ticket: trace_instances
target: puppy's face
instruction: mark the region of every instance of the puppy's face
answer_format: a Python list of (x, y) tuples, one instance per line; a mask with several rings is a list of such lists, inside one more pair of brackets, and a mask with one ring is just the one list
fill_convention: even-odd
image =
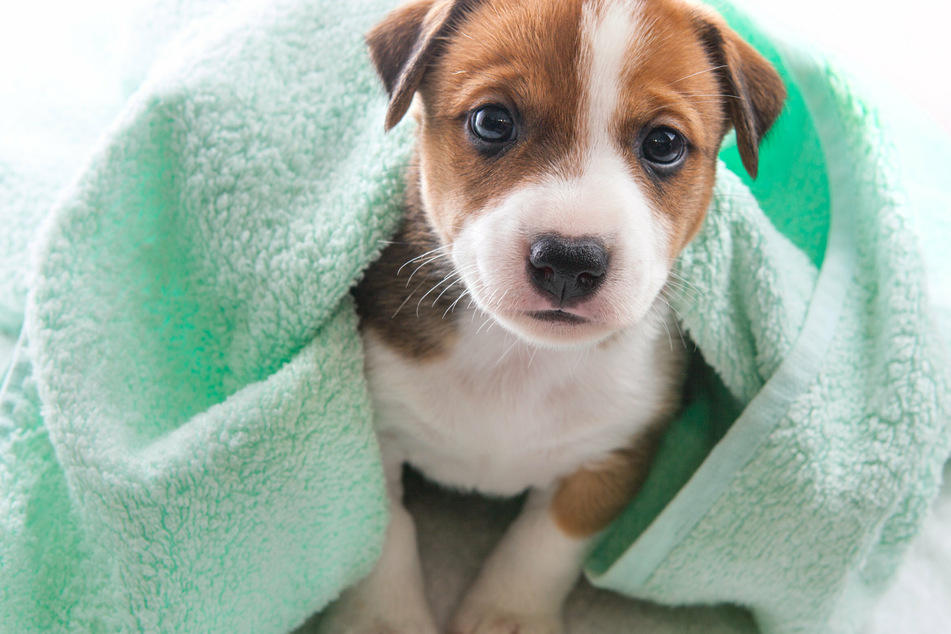
[(666, 282), (674, 258), (698, 230), (712, 194), (717, 153), (724, 134), (735, 125), (744, 162), (755, 176), (758, 142), (781, 110), (783, 85), (770, 66), (712, 14), (675, 0), (427, 0), (402, 7), (368, 36), (372, 55), (392, 97), (388, 126), (404, 115), (413, 92), (420, 96), (418, 154), (422, 202), (428, 218), (478, 306), (512, 332), (537, 344), (566, 345), (597, 341), (638, 322), (647, 314)]

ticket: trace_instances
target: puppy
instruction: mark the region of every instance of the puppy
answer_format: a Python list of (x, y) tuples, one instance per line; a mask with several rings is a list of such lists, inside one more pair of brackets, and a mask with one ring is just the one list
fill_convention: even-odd
[(698, 230), (711, 200), (718, 151), (725, 134), (734, 127), (744, 167), (755, 177), (759, 142), (780, 113), (786, 92), (774, 69), (710, 10), (682, 0), (415, 0), (393, 12), (366, 37), (372, 58), (390, 98), (385, 127), (396, 126), (417, 99), (418, 143), (408, 178), (403, 227), (355, 290), (379, 440), (388, 483), (390, 519), (382, 555), (373, 572), (329, 610), (322, 623), (323, 632), (354, 634), (431, 634), (438, 631), (425, 600), (412, 519), (401, 504), (401, 469), (408, 462), (435, 482), (503, 497), (529, 491), (524, 507), (462, 601), (448, 629), (455, 634), (562, 632), (561, 604), (577, 580), (592, 542), (638, 491), (650, 467), (659, 437), (678, 406), (684, 363), (681, 345), (672, 345), (668, 330), (674, 328), (664, 296), (674, 259)]

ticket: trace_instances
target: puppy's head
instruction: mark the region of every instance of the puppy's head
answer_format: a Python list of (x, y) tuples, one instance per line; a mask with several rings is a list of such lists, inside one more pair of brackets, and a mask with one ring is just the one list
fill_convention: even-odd
[(781, 111), (786, 92), (775, 70), (714, 13), (682, 0), (417, 0), (394, 11), (367, 36), (371, 56), (390, 96), (386, 126), (396, 125), (418, 94), (420, 192), (427, 218), (441, 241), (450, 246), (451, 258), (477, 305), (509, 330), (537, 344), (566, 345), (598, 341), (643, 319), (665, 284), (673, 260), (697, 231), (711, 199), (718, 151), (725, 133), (735, 127), (742, 161), (755, 178), (759, 143)]

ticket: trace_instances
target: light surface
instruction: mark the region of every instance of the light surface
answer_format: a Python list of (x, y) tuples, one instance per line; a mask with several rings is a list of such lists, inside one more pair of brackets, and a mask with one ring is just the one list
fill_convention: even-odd
[[(802, 35), (860, 68), (865, 67), (880, 82), (905, 93), (931, 115), (947, 131), (951, 133), (951, 37), (948, 18), (951, 13), (951, 4), (944, 0), (866, 0), (733, 0), (771, 21)], [(6, 89), (28, 82), (56, 80), (65, 92), (99, 102), (104, 94), (119, 89), (116, 83), (103, 83), (103, 79), (115, 77), (123, 44), (121, 27), (135, 11), (150, 0), (35, 0), (31, 2), (12, 2), (4, 8), (4, 19), (0, 21), (0, 59), (17, 60), (12, 69), (4, 64), (5, 77), (0, 77), (0, 97)]]
[(902, 2), (874, 0), (864, 2), (857, 0), (738, 0), (745, 6), (774, 22), (802, 35), (848, 62), (849, 66), (865, 71), (883, 85), (889, 85), (902, 92), (926, 111), (950, 134), (951, 130), (951, 35), (948, 18), (951, 14), (951, 5), (945, 0), (906, 0)]

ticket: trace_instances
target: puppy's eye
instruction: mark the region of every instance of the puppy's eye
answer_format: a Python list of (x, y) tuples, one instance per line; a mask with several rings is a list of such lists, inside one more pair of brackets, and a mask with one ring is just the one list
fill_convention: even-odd
[(515, 121), (511, 113), (505, 107), (493, 104), (480, 107), (472, 112), (469, 119), (469, 126), (473, 134), (483, 141), (491, 143), (500, 143), (513, 140), (515, 135)]
[(657, 165), (668, 166), (678, 162), (684, 156), (686, 149), (686, 142), (683, 136), (677, 131), (665, 126), (661, 126), (651, 130), (643, 140), (641, 149), (644, 159)]

